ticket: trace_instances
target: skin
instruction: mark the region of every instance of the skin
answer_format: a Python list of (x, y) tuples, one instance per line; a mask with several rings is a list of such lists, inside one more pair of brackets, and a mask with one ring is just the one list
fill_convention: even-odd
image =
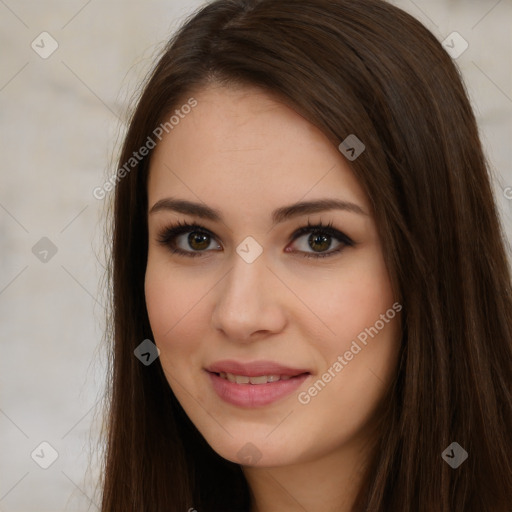
[[(154, 337), (167, 380), (183, 408), (213, 449), (226, 459), (240, 463), (238, 452), (245, 446), (254, 461), (242, 466), (253, 495), (253, 511), (314, 510), (349, 512), (374, 440), (375, 411), (396, 371), (400, 337), (400, 313), (387, 323), (308, 404), (299, 403), (298, 393), (307, 391), (348, 349), (359, 334), (378, 320), (395, 302), (369, 200), (340, 152), (318, 129), (284, 104), (257, 88), (209, 86), (193, 94), (199, 104), (159, 143), (152, 156), (148, 184), (148, 212), (158, 200), (171, 197), (203, 203), (222, 212), (223, 223), (162, 209), (148, 214), (149, 247), (145, 284), (146, 303)], [(205, 366), (222, 359), (246, 361), (265, 359), (312, 372), (298, 390), (270, 405), (245, 409), (225, 402), (213, 391)], [(159, 232), (177, 221), (198, 223), (214, 234), (200, 256), (193, 258), (175, 254), (158, 240)], [(291, 241), (292, 233), (308, 223), (324, 222), (350, 237), (356, 244), (326, 258), (305, 258), (303, 253), (315, 254), (315, 245), (308, 244), (309, 233)], [(286, 205), (323, 198), (341, 199), (358, 205), (366, 214), (332, 209), (304, 215), (272, 225), (270, 212)], [(263, 253), (250, 265), (238, 255), (235, 248), (249, 235), (261, 245)], [(182, 250), (198, 252), (197, 245), (189, 246), (186, 233), (175, 241)], [(333, 238), (321, 251), (330, 252), (344, 245)]]

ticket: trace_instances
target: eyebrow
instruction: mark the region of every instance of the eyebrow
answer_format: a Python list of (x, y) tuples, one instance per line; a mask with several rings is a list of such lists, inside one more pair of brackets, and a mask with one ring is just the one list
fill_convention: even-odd
[[(336, 199), (326, 198), (307, 202), (303, 201), (279, 208), (273, 211), (271, 216), (273, 225), (302, 215), (311, 214), (334, 209), (346, 211), (362, 215), (369, 216), (358, 204)], [(160, 211), (172, 211), (195, 216), (217, 222), (223, 222), (222, 215), (219, 210), (210, 207), (203, 204), (181, 199), (171, 198), (165, 198), (156, 202), (150, 209), (149, 214), (153, 214)]]

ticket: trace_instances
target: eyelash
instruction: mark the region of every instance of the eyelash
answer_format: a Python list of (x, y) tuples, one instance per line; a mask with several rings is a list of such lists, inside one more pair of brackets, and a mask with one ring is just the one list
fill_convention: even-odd
[[(169, 248), (172, 253), (181, 255), (187, 257), (195, 257), (199, 256), (208, 251), (184, 251), (176, 247), (175, 242), (175, 238), (181, 234), (193, 232), (204, 234), (209, 236), (215, 238), (213, 234), (206, 228), (196, 223), (188, 223), (180, 221), (172, 225), (164, 228), (157, 237), (158, 243)], [(344, 244), (337, 249), (329, 252), (319, 253), (311, 253), (300, 251), (298, 252), (303, 252), (303, 256), (309, 258), (318, 258), (329, 257), (339, 253), (347, 247), (351, 247), (355, 245), (354, 241), (342, 232), (332, 227), (332, 221), (326, 225), (322, 223), (311, 224), (308, 219), (308, 225), (300, 228), (293, 233), (290, 241), (292, 242), (299, 238), (303, 235), (309, 233), (322, 234), (326, 234)]]

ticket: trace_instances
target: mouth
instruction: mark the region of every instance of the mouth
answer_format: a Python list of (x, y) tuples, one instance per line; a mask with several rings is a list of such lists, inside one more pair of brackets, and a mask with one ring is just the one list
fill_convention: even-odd
[(258, 385), (270, 383), (275, 382), (282, 380), (288, 380), (297, 376), (283, 375), (268, 375), (254, 376), (236, 375), (232, 373), (222, 372), (217, 373), (213, 372), (218, 376), (233, 383), (240, 384), (249, 384)]
[(214, 364), (205, 369), (213, 389), (222, 400), (232, 405), (248, 408), (259, 407), (271, 404), (289, 395), (299, 387), (311, 374), (308, 370), (287, 367), (273, 362), (259, 361), (248, 363), (242, 363), (234, 361), (223, 361)]

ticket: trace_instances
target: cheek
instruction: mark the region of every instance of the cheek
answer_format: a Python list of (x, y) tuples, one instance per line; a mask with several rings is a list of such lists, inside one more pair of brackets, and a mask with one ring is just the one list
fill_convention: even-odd
[(199, 344), (202, 337), (200, 331), (204, 325), (204, 317), (201, 318), (201, 300), (205, 293), (204, 286), (189, 279), (180, 272), (169, 272), (157, 265), (148, 264), (145, 281), (145, 296), (149, 319), (155, 342), (161, 352), (161, 360), (163, 365), (170, 361), (177, 362), (176, 357), (185, 357), (193, 353)]
[(351, 341), (356, 338), (359, 334), (374, 325), (392, 306), (394, 302), (394, 298), (387, 270), (379, 253), (369, 251), (344, 269), (316, 279), (314, 288), (309, 287), (302, 290), (302, 295), (307, 298), (307, 303), (325, 327), (326, 336), (319, 340), (322, 351), (332, 357), (333, 353), (339, 354), (350, 348)]
[(396, 374), (400, 344), (400, 315), (396, 314), (393, 319), (384, 324), (381, 329), (376, 328), (374, 320), (358, 334), (360, 339), (355, 336), (348, 342), (341, 354), (344, 361), (343, 368), (332, 389), (333, 394), (339, 397), (342, 407), (336, 411), (337, 420), (350, 423), (346, 416), (346, 411), (351, 411), (351, 415), (359, 420), (358, 424), (350, 425), (355, 431), (371, 419), (387, 388)]
[[(395, 302), (388, 273), (381, 255), (377, 251), (373, 253), (368, 252), (346, 271), (316, 283), (315, 292), (309, 294), (311, 309), (318, 312), (318, 316), (329, 329), (329, 334), (315, 337), (315, 345), (322, 360), (322, 373), (316, 377), (321, 380), (314, 389), (310, 388), (311, 406), (320, 415), (324, 414), (353, 433), (368, 420), (395, 372), (400, 345), (400, 307), (392, 308)], [(338, 408), (332, 409), (333, 400), (339, 404)], [(304, 401), (308, 401), (308, 396), (304, 396)]]

